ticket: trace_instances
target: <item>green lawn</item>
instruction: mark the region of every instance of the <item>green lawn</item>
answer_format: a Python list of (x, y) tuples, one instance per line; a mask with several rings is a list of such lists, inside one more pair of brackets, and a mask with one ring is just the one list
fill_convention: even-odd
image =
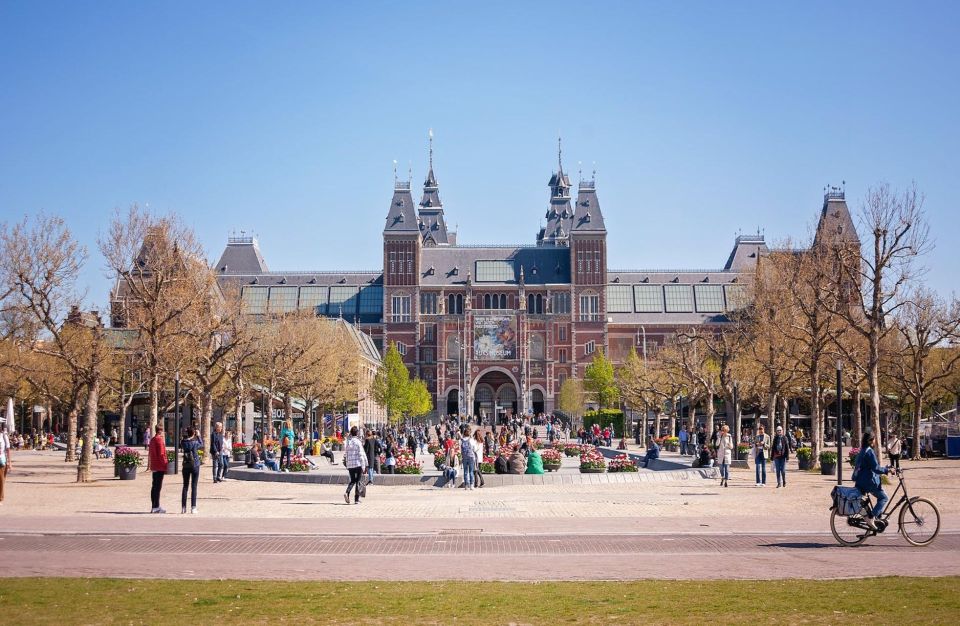
[(892, 624), (943, 624), (960, 622), (960, 577), (936, 578), (883, 578), (831, 581), (666, 581), (537, 583), (317, 582), (132, 580), (124, 579), (0, 579), (0, 624), (225, 623), (272, 623), (288, 621), (342, 623), (505, 624), (509, 623), (548, 624), (696, 623), (727, 624), (786, 623), (809, 624), (871, 623)]

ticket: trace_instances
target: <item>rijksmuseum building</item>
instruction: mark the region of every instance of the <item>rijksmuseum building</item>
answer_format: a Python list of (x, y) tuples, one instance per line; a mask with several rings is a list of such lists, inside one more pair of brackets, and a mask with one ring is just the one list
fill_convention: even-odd
[[(253, 316), (314, 309), (317, 314), (350, 320), (371, 336), (380, 350), (394, 343), (413, 374), (426, 381), (439, 412), (498, 418), (509, 413), (551, 412), (562, 384), (567, 378), (580, 377), (599, 349), (617, 363), (633, 349), (650, 356), (677, 328), (727, 323), (726, 313), (742, 305), (758, 259), (768, 249), (762, 236), (738, 236), (726, 262), (718, 269), (684, 270), (615, 270), (607, 267), (607, 229), (594, 180), (580, 180), (575, 191), (558, 158), (558, 170), (549, 178), (549, 197), (542, 208), (545, 224), (527, 246), (463, 245), (449, 228), (430, 152), (430, 167), (417, 201), (408, 182), (395, 182), (383, 229), (383, 261), (381, 269), (361, 272), (270, 271), (253, 237), (231, 237), (216, 267), (222, 283), (240, 284), (246, 309)], [(833, 188), (825, 195), (820, 228), (855, 233), (842, 191)]]

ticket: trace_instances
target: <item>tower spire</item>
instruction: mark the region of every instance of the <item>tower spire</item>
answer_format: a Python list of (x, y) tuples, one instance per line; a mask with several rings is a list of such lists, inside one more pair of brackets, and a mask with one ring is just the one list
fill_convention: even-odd
[(558, 162), (559, 172), (563, 172), (562, 165), (562, 137), (558, 131)]
[(432, 128), (428, 130), (429, 140), (429, 168), (432, 172), (433, 166), (433, 133)]

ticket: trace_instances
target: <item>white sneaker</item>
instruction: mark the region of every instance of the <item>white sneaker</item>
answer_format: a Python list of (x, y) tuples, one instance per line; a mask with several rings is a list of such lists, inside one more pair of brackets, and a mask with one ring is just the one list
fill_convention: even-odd
[(181, 514), (185, 514), (187, 513), (187, 509), (186, 507), (182, 507)]
[(151, 508), (150, 514), (154, 514), (159, 512), (159, 508)]
[(756, 483), (756, 487), (759, 488), (762, 486), (760, 482)]
[(874, 518), (869, 517), (865, 517), (865, 521), (868, 527), (873, 530), (877, 530), (877, 527)]
[(161, 508), (158, 508), (155, 512), (159, 514), (164, 514), (166, 513), (165, 509)]
[(192, 507), (191, 512), (191, 514), (198, 514), (198, 510), (197, 507)]

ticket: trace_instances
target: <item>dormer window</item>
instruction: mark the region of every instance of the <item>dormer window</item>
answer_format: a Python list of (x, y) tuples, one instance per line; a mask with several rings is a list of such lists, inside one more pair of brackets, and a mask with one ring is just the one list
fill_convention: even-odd
[(591, 215), (589, 211), (585, 213), (584, 220), (586, 222), (590, 222), (591, 220)]

